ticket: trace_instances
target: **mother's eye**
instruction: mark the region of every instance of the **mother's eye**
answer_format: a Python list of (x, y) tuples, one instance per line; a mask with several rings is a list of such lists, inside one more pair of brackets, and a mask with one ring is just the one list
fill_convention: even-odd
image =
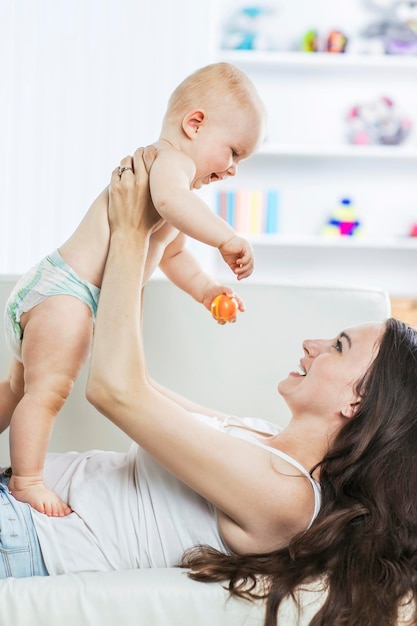
[(338, 352), (342, 352), (342, 343), (340, 339), (337, 339), (335, 343), (332, 347), (338, 351)]

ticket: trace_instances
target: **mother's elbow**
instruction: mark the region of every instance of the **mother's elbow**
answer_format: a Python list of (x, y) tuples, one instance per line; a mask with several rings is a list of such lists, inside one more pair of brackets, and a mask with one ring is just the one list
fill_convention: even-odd
[(103, 379), (90, 375), (87, 382), (86, 393), (86, 397), (89, 403), (93, 405), (97, 410), (104, 414), (108, 414), (111, 410), (118, 402), (118, 398), (122, 397), (123, 393), (120, 389), (119, 393), (113, 385), (109, 383), (108, 379)]
[(97, 410), (101, 411), (101, 407), (106, 403), (105, 395), (107, 395), (105, 389), (105, 385), (101, 382), (96, 379), (89, 376), (87, 383), (86, 390), (86, 397), (89, 403), (93, 405)]

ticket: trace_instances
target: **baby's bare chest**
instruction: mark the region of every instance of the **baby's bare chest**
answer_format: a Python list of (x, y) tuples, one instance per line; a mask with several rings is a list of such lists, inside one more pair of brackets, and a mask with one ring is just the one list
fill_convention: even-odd
[(148, 280), (159, 265), (167, 247), (175, 238), (178, 234), (178, 230), (169, 224), (164, 224), (160, 229), (151, 235), (149, 246), (148, 254), (145, 267), (145, 280)]

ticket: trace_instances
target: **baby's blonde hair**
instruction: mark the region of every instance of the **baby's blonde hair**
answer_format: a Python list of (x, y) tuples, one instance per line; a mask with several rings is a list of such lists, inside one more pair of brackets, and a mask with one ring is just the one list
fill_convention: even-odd
[(223, 105), (228, 106), (234, 104), (242, 108), (264, 110), (264, 106), (253, 83), (245, 73), (230, 63), (220, 62), (208, 65), (194, 72), (178, 85), (170, 97), (165, 118), (170, 120), (181, 117), (194, 108), (215, 106), (219, 108)]

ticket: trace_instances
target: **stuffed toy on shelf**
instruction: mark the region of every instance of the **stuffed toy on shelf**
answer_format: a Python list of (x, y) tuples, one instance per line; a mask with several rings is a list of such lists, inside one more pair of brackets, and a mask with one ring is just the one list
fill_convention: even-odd
[(348, 140), (351, 144), (360, 145), (398, 145), (404, 142), (409, 135), (412, 129), (412, 123), (411, 119), (402, 115), (398, 112), (393, 100), (386, 96), (382, 96), (372, 101), (357, 104), (350, 109), (347, 114), (348, 136)]
[(356, 37), (350, 38), (347, 51), (350, 53), (371, 54), (417, 55), (417, 0), (363, 0), (363, 4), (375, 14), (375, 19), (368, 23)]

